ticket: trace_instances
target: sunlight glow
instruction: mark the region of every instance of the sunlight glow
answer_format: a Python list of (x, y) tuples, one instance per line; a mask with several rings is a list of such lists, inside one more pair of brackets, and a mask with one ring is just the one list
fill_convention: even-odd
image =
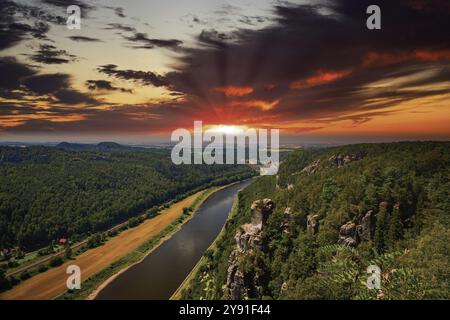
[(233, 135), (238, 134), (244, 132), (248, 129), (246, 126), (228, 125), (214, 125), (210, 126), (207, 126), (206, 131), (208, 131), (225, 134), (226, 135)]

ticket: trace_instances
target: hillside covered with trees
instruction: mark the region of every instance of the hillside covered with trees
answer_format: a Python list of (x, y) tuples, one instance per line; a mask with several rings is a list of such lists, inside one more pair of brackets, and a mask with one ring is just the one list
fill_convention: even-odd
[[(226, 224), (223, 234), (205, 255), (201, 267), (180, 297), (188, 299), (443, 299), (450, 299), (450, 142), (412, 142), (411, 143), (367, 144), (309, 150), (299, 150), (291, 153), (281, 166), (278, 177), (262, 177), (240, 193), (237, 210)], [(379, 288), (368, 289), (368, 266), (377, 266), (381, 272)]]
[(47, 246), (51, 241), (61, 238), (69, 238), (73, 241), (94, 233), (102, 231), (141, 213), (145, 210), (168, 201), (178, 199), (187, 193), (210, 186), (227, 183), (251, 176), (253, 173), (247, 166), (215, 165), (176, 166), (171, 163), (170, 150), (137, 148), (122, 146), (112, 143), (104, 143), (94, 146), (63, 143), (56, 147), (0, 147), (0, 249), (18, 247), (27, 251)]

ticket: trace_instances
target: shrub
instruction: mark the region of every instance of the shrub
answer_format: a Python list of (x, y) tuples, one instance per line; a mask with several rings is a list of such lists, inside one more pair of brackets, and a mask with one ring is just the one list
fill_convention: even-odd
[(52, 258), (49, 263), (49, 266), (52, 267), (56, 267), (62, 265), (64, 261), (63, 260), (60, 256), (55, 256), (57, 257)]
[(21, 280), (25, 280), (30, 278), (31, 276), (29, 272), (27, 271), (25, 271), (21, 273), (20, 278)]
[(48, 270), (48, 267), (46, 265), (42, 264), (38, 267), (38, 272), (41, 273), (42, 273)]

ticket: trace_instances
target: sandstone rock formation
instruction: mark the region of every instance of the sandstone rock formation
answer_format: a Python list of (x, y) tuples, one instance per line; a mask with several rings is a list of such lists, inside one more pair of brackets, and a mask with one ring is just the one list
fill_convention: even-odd
[(255, 228), (255, 229), (260, 231), (262, 228), (262, 226), (266, 221), (268, 217), (272, 212), (274, 208), (274, 204), (272, 200), (270, 199), (264, 199), (262, 200), (258, 200), (252, 203), (251, 210), (252, 214), (251, 219), (251, 227)]
[(302, 169), (302, 172), (305, 172), (309, 174), (315, 173), (318, 168), (320, 163), (320, 159), (317, 159), (317, 160), (313, 162), (309, 165)]
[(289, 234), (290, 232), (290, 228), (293, 224), (295, 219), (292, 213), (292, 209), (289, 207), (287, 207), (284, 212), (283, 217), (283, 221), (280, 226), (283, 232)]
[(376, 219), (375, 214), (372, 209), (365, 214), (365, 215), (362, 219), (360, 225), (357, 226), (357, 231), (358, 237), (360, 241), (369, 241), (373, 240), (375, 229), (375, 225)]
[(337, 166), (340, 167), (347, 165), (352, 162), (355, 161), (359, 160), (362, 158), (358, 155), (333, 155), (328, 159), (332, 164)]
[[(244, 275), (242, 271), (241, 271), (236, 263), (231, 263), (228, 268), (227, 285), (226, 294), (226, 298), (232, 300), (241, 300), (245, 293), (245, 288)], [(235, 259), (235, 254), (234, 251), (230, 257), (230, 261)]]
[(374, 236), (376, 218), (375, 213), (371, 210), (366, 213), (358, 224), (350, 221), (340, 227), (339, 238), (338, 243), (341, 244), (352, 247), (354, 247), (361, 242), (373, 240)]
[(262, 238), (262, 232), (268, 217), (272, 213), (275, 206), (271, 199), (264, 199), (253, 202), (251, 209), (251, 223), (241, 225), (238, 229), (235, 236), (236, 247), (230, 255), (225, 295), (225, 299), (239, 300), (249, 295), (257, 296), (262, 294), (258, 273), (251, 276), (246, 276), (240, 263), (240, 261), (248, 259), (253, 257), (256, 250), (264, 250), (265, 248)]
[(356, 227), (355, 223), (351, 222), (347, 222), (347, 223), (340, 227), (339, 238), (338, 243), (341, 244), (348, 246), (353, 247), (357, 245), (356, 236)]
[[(335, 155), (332, 155), (328, 160), (328, 162), (332, 164), (333, 166), (342, 167), (347, 165), (355, 161), (362, 159), (361, 155), (355, 154), (350, 154), (344, 155), (339, 154)], [(321, 164), (321, 159), (317, 159), (307, 166), (303, 168), (301, 172), (305, 172), (306, 173), (311, 174), (315, 173), (319, 169)], [(322, 161), (323, 165), (321, 166), (325, 168), (326, 160), (324, 164)]]

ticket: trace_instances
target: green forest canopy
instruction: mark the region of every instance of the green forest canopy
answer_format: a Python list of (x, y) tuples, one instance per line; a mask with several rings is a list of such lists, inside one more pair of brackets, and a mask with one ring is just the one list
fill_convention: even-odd
[[(366, 144), (310, 150), (299, 150), (290, 154), (280, 168), (279, 177), (261, 177), (240, 194), (237, 214), (226, 223), (225, 234), (217, 241), (215, 249), (207, 252), (204, 257), (205, 261), (186, 290), (182, 291), (182, 298), (193, 299), (204, 298), (223, 299), (230, 255), (236, 245), (234, 237), (239, 226), (250, 221), (250, 206), (256, 199), (269, 198), (274, 200), (276, 207), (263, 229), (263, 238), (267, 248), (240, 260), (240, 268), (245, 276), (246, 298), (300, 299), (450, 299), (450, 142), (416, 142), (412, 143)], [(361, 219), (371, 210), (375, 215), (374, 233), (371, 241), (361, 241), (354, 247), (338, 244), (341, 227), (348, 222), (361, 223)], [(382, 290), (369, 290), (366, 285), (368, 275), (366, 270), (371, 263), (380, 266), (382, 274)], [(288, 233), (281, 231), (286, 207), (292, 208), (293, 216)], [(319, 230), (313, 233), (307, 225), (307, 215), (317, 215)], [(339, 155), (343, 158), (348, 155), (353, 161), (339, 166), (335, 158)], [(261, 294), (257, 293), (249, 285), (258, 278)]]
[(105, 230), (154, 206), (169, 200), (178, 199), (183, 195), (196, 189), (238, 180), (251, 176), (253, 173), (247, 166), (217, 165), (174, 166), (170, 158), (170, 149), (150, 149), (126, 147), (111, 143), (102, 143), (96, 146), (69, 144), (65, 143), (57, 147), (0, 147), (0, 249), (18, 246), (26, 250), (40, 248), (61, 237), (75, 239), (79, 239), (93, 233)]

